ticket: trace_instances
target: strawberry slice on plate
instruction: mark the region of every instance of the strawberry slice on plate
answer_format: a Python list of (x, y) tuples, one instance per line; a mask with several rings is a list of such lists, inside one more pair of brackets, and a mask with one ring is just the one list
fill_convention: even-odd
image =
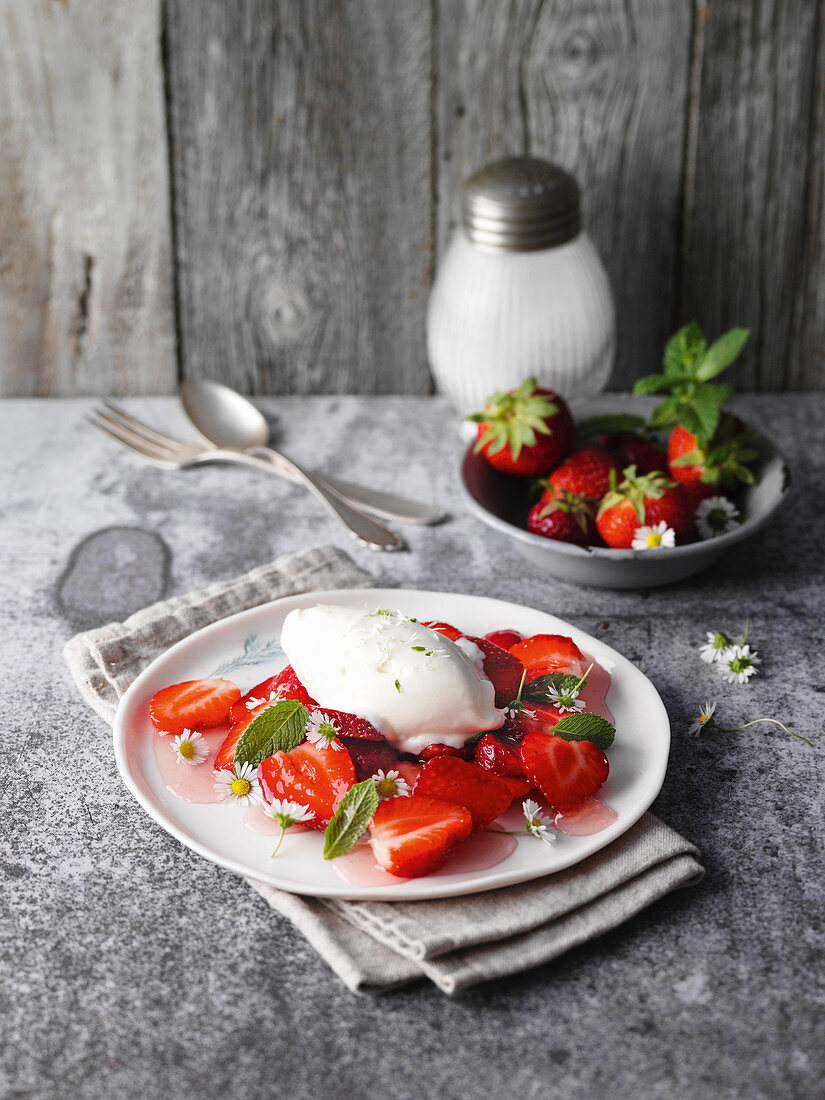
[(282, 671), (258, 684), (243, 696), (231, 709), (230, 716), (233, 722), (243, 719), (247, 713), (258, 705), (258, 701), (267, 702), (274, 693), (280, 699), (294, 699), (309, 707), (317, 706), (317, 702), (311, 698), (292, 667), (288, 665)]
[(474, 829), (483, 829), (508, 808), (512, 800), (510, 790), (497, 776), (473, 763), (452, 756), (443, 756), (427, 761), (420, 770), (414, 793), (465, 807), (471, 815)]
[(488, 633), (484, 636), (486, 640), (491, 642), (509, 651), (516, 644), (523, 639), (524, 635), (517, 631), (509, 629), (505, 629)]
[(536, 634), (523, 640), (511, 648), (510, 653), (519, 660), (527, 672), (528, 681), (546, 673), (555, 672), (573, 673), (581, 677), (587, 668), (583, 654), (570, 637), (560, 635)]
[(450, 640), (455, 641), (460, 637), (464, 636), (462, 632), (450, 624), (439, 621), (425, 621), (422, 625), (449, 638)]
[(485, 638), (472, 637), (468, 638), (482, 651), (484, 672), (495, 688), (495, 698), (496, 706), (506, 706), (517, 694), (524, 669), (519, 659), (495, 643)]
[(387, 799), (380, 804), (370, 825), (370, 842), (374, 856), (380, 867), (394, 875), (406, 878), (420, 877), (438, 870), (456, 846), (469, 837), (473, 827), (472, 817), (468, 810), (458, 805), (416, 793), (410, 796)]
[(384, 737), (367, 719), (351, 713), (334, 710), (314, 704), (309, 708), (311, 712), (318, 710), (325, 714), (330, 721), (334, 725), (341, 736), (374, 741), (385, 741)]
[(355, 770), (348, 752), (336, 739), (327, 746), (320, 747), (310, 742), (304, 742), (287, 752), (278, 752), (261, 762), (258, 772), (264, 801), (268, 804), (275, 799), (287, 799), (308, 807), (316, 815), (310, 824), (314, 828), (325, 829), (343, 796), (356, 782)]
[(523, 778), (524, 773), (517, 745), (507, 744), (493, 733), (486, 733), (478, 742), (475, 749), (474, 758), (476, 764), (482, 768), (500, 777), (507, 776), (519, 778)]
[(521, 757), (526, 775), (540, 790), (554, 810), (570, 810), (596, 794), (608, 778), (609, 764), (604, 752), (590, 741), (567, 741), (560, 737), (535, 731), (527, 734), (521, 744)]
[(220, 678), (186, 681), (163, 688), (152, 697), (149, 706), (150, 720), (161, 733), (180, 734), (184, 729), (201, 730), (219, 726), (228, 718), (231, 707), (240, 699), (240, 689), (231, 681)]

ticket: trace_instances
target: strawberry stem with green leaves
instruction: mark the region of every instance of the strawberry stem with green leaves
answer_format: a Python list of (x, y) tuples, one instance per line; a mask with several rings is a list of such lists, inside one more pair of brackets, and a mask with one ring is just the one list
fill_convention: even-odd
[(712, 382), (717, 376), (738, 358), (750, 334), (746, 328), (733, 328), (709, 346), (700, 326), (694, 321), (679, 330), (666, 344), (663, 362), (663, 373), (641, 377), (634, 386), (633, 394), (640, 395), (668, 392), (668, 396), (652, 412), (650, 422), (653, 427), (670, 428), (680, 424), (695, 436), (702, 446), (708, 446), (720, 424), (722, 404), (733, 394), (733, 387), (728, 383)]
[(676, 483), (662, 474), (657, 472), (647, 475), (636, 475), (636, 465), (631, 465), (623, 471), (623, 480), (619, 483), (615, 469), (610, 471), (609, 479), (610, 489), (601, 502), (598, 513), (599, 518), (608, 509), (627, 500), (632, 504), (640, 523), (645, 523), (645, 501), (649, 499), (660, 499), (667, 488), (673, 488)]
[(558, 413), (559, 409), (547, 396), (536, 392), (538, 385), (536, 378), (532, 377), (527, 379), (513, 392), (498, 391), (490, 398), (488, 407), (481, 412), (464, 417), (468, 421), (488, 425), (486, 430), (475, 444), (474, 453), (479, 453), (483, 448), (488, 447), (487, 454), (496, 454), (509, 444), (512, 457), (516, 461), (524, 447), (534, 447), (537, 441), (536, 434), (551, 435), (553, 431), (546, 422)]

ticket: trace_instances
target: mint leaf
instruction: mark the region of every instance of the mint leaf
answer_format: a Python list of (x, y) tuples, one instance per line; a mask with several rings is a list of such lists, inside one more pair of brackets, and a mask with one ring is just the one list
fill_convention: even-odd
[(651, 415), (651, 424), (656, 427), (674, 427), (679, 421), (679, 414), (682, 406), (678, 398), (672, 396), (667, 398), (659, 405), (654, 409)]
[(373, 779), (369, 778), (353, 786), (342, 799), (324, 834), (323, 859), (332, 859), (348, 853), (369, 825), (378, 807), (380, 799)]
[(465, 750), (473, 750), (480, 741), (486, 734), (482, 731), (472, 735), (466, 739), (463, 746)]
[(695, 376), (695, 363), (704, 355), (707, 344), (701, 328), (696, 322), (691, 322), (676, 332), (668, 341), (665, 347), (663, 361), (664, 373), (669, 379), (678, 376)]
[[(530, 701), (539, 702), (546, 702), (551, 698), (548, 688), (553, 687), (558, 693), (569, 693), (579, 685), (579, 676), (557, 672), (537, 677), (524, 687), (524, 698)], [(587, 680), (581, 682), (580, 687), (585, 687)]]
[(579, 712), (571, 714), (565, 714), (552, 729), (553, 734), (569, 741), (590, 741), (604, 751), (610, 748), (615, 736), (615, 728), (605, 719), (599, 715), (588, 712)]
[(656, 375), (649, 375), (638, 379), (634, 384), (632, 393), (635, 395), (640, 395), (651, 394), (661, 392), (670, 388), (670, 380), (662, 374)]
[(750, 335), (750, 330), (743, 328), (734, 328), (724, 334), (708, 348), (700, 363), (696, 372), (696, 377), (702, 381), (706, 381), (714, 377), (729, 366), (741, 353)]
[(269, 707), (254, 719), (243, 733), (236, 746), (234, 760), (236, 764), (249, 763), (256, 767), (260, 762), (278, 751), (290, 751), (304, 740), (306, 724), (309, 717), (309, 710), (297, 700), (282, 700)]
[(577, 433), (583, 437), (597, 436), (602, 434), (623, 433), (643, 433), (647, 427), (647, 423), (644, 417), (631, 414), (606, 414), (608, 415), (594, 416), (577, 422), (576, 427)]
[(696, 394), (690, 406), (693, 415), (696, 419), (698, 428), (687, 423), (683, 417), (682, 422), (697, 438), (700, 443), (707, 444), (718, 427), (721, 415), (720, 406), (714, 393), (707, 391), (715, 389), (715, 387), (703, 387)]

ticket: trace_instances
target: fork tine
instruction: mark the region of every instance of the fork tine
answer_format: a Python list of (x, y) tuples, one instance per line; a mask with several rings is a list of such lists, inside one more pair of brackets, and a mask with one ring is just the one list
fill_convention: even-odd
[(147, 442), (154, 443), (171, 450), (176, 450), (190, 457), (196, 448), (191, 444), (187, 444), (172, 437), (159, 432), (144, 422), (135, 417), (106, 397), (102, 397), (101, 401), (106, 407), (123, 426), (130, 428), (137, 434), (143, 437)]
[(177, 458), (168, 451), (161, 448), (144, 440), (124, 426), (108, 418), (99, 410), (95, 409), (85, 414), (85, 419), (91, 424), (124, 446), (138, 454), (142, 457), (167, 468), (180, 468), (181, 460)]

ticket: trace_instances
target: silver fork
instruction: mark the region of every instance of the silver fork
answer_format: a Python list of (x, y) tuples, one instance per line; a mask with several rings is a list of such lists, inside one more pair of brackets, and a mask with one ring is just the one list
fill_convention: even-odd
[(355, 538), (371, 548), (385, 550), (402, 550), (405, 544), (398, 534), (356, 507), (333, 487), (289, 459), (282, 455), (283, 470), (276, 468), (272, 462), (241, 451), (187, 444), (159, 432), (120, 409), (108, 400), (104, 400), (104, 407), (95, 407), (85, 417), (91, 424), (143, 458), (164, 469), (182, 469), (213, 463), (233, 463), (272, 473), (287, 472), (293, 480), (300, 482), (344, 524)]

